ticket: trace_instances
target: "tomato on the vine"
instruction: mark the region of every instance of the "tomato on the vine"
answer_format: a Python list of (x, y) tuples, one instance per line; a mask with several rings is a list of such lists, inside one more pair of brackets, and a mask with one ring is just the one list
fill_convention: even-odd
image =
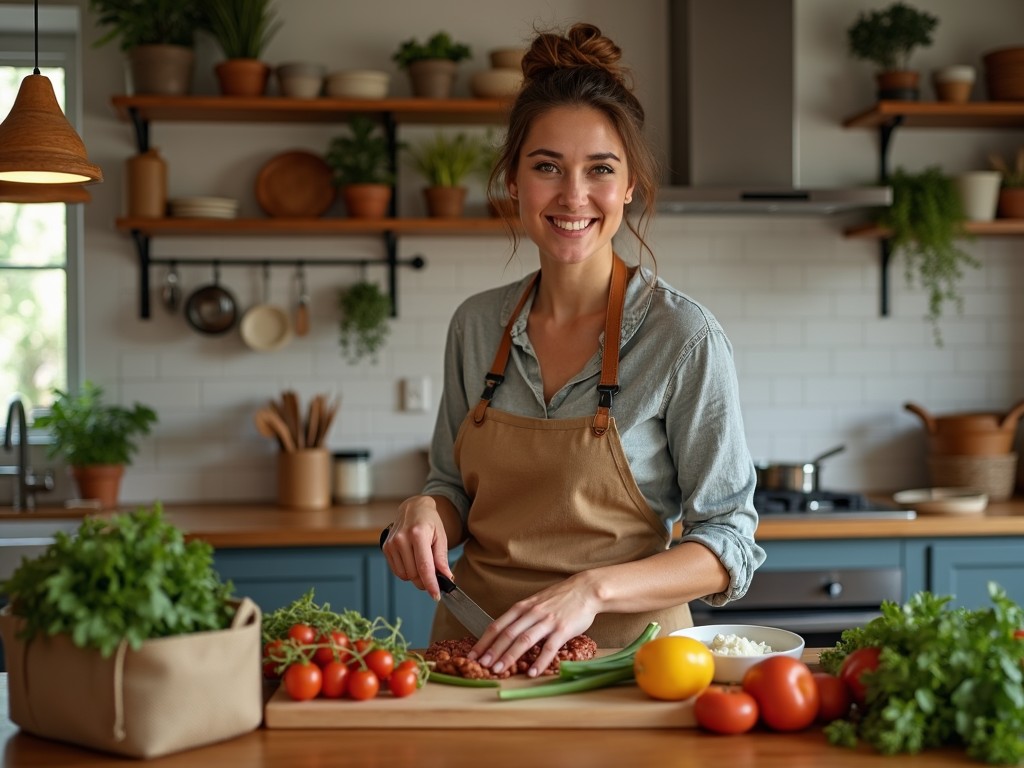
[(743, 677), (742, 688), (757, 701), (762, 721), (775, 731), (795, 731), (808, 727), (817, 717), (819, 705), (819, 693), (810, 668), (800, 660), (785, 656), (771, 656), (749, 668)]
[(262, 664), (263, 676), (267, 679), (277, 679), (279, 676), (277, 669), (279, 662), (270, 660), (274, 656), (280, 656), (280, 652), (284, 645), (283, 639), (275, 639), (265, 643), (263, 651), (263, 666)]
[(376, 674), (371, 669), (356, 669), (350, 671), (348, 683), (348, 695), (352, 698), (358, 700), (366, 700), (374, 698), (378, 694), (380, 687), (380, 682)]
[(408, 696), (414, 693), (418, 689), (419, 681), (417, 670), (411, 667), (400, 668), (393, 671), (388, 680), (388, 687), (393, 696), (400, 698)]
[(290, 664), (283, 675), (283, 683), (287, 692), (292, 699), (299, 701), (304, 701), (313, 699), (320, 693), (323, 681), (321, 669), (316, 664), (301, 662)]
[(851, 695), (847, 684), (840, 678), (824, 672), (815, 672), (813, 676), (818, 689), (819, 697), (819, 705), (817, 720), (823, 723), (828, 723), (838, 719), (845, 718), (849, 712), (851, 701)]
[(321, 695), (325, 698), (341, 698), (347, 691), (350, 670), (346, 662), (333, 660), (322, 667), (322, 682)]
[(313, 656), (313, 661), (322, 668), (336, 659), (346, 663), (350, 655), (347, 650), (352, 646), (346, 633), (340, 630), (333, 630), (327, 633), (322, 633), (316, 637), (316, 644), (324, 646), (316, 649)]
[(695, 699), (694, 714), (698, 724), (707, 730), (722, 734), (737, 734), (749, 731), (757, 722), (759, 711), (756, 700), (749, 693), (737, 688), (729, 688), (719, 685), (711, 685)]
[(316, 630), (310, 625), (301, 623), (297, 623), (290, 627), (287, 634), (288, 638), (295, 640), (299, 645), (309, 645), (313, 644), (316, 638)]
[(385, 681), (389, 679), (394, 669), (394, 658), (391, 652), (383, 648), (376, 648), (367, 653), (364, 659), (365, 663), (376, 675), (380, 681)]
[(411, 669), (418, 672), (419, 666), (415, 658), (407, 658), (396, 664), (395, 671), (407, 669)]
[(867, 646), (855, 650), (846, 656), (840, 667), (839, 676), (845, 683), (849, 689), (854, 701), (859, 704), (864, 704), (866, 697), (866, 688), (861, 676), (866, 672), (873, 671), (878, 668), (881, 651), (878, 647)]

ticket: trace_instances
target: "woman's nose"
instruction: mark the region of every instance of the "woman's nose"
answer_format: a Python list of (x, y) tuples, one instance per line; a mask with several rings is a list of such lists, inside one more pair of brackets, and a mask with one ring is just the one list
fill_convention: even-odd
[(585, 205), (587, 201), (587, 194), (585, 185), (581, 180), (567, 175), (564, 181), (560, 197), (560, 203), (570, 210), (575, 210)]

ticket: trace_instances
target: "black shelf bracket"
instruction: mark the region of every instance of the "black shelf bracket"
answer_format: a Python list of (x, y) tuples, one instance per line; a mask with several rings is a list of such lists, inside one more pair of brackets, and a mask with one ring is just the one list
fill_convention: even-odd
[(136, 144), (139, 154), (148, 151), (150, 144), (150, 125), (149, 121), (142, 118), (137, 108), (131, 107), (129, 110), (129, 115), (135, 132)]
[[(890, 172), (889, 163), (891, 146), (896, 129), (902, 125), (904, 121), (903, 116), (896, 116), (879, 126), (879, 149), (878, 176), (880, 184), (884, 185), (888, 183)], [(883, 318), (889, 316), (890, 266), (893, 253), (890, 238), (883, 237), (880, 241), (880, 314)]]
[(313, 268), (347, 266), (365, 267), (377, 265), (385, 266), (388, 271), (388, 288), (392, 303), (391, 317), (397, 317), (397, 271), (401, 266), (419, 270), (426, 266), (426, 261), (421, 255), (399, 260), (397, 256), (397, 238), (391, 230), (384, 234), (388, 255), (386, 260), (370, 258), (319, 258), (300, 260), (293, 258), (268, 258), (176, 257), (157, 258), (151, 257), (149, 236), (138, 230), (132, 230), (132, 236), (137, 248), (140, 272), (139, 279), (139, 317), (148, 320), (151, 316), (150, 292), (151, 288), (150, 270), (155, 265), (208, 265), (222, 267), (247, 267), (260, 266), (266, 268), (274, 266)]

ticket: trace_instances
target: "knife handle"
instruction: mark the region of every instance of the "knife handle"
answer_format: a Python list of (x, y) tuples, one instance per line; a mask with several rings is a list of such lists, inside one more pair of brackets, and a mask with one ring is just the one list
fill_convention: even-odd
[[(454, 582), (439, 571), (434, 570), (441, 591), (447, 594), (453, 591), (457, 588)], [(379, 546), (382, 549), (390, 533), (391, 525), (383, 529), (379, 537)]]

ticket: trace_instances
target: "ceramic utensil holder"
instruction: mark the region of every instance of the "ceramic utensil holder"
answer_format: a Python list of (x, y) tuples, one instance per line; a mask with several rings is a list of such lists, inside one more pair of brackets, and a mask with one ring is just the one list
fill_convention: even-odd
[(278, 504), (284, 507), (324, 509), (330, 505), (331, 487), (331, 454), (327, 449), (314, 448), (291, 451), (281, 451), (278, 458)]

